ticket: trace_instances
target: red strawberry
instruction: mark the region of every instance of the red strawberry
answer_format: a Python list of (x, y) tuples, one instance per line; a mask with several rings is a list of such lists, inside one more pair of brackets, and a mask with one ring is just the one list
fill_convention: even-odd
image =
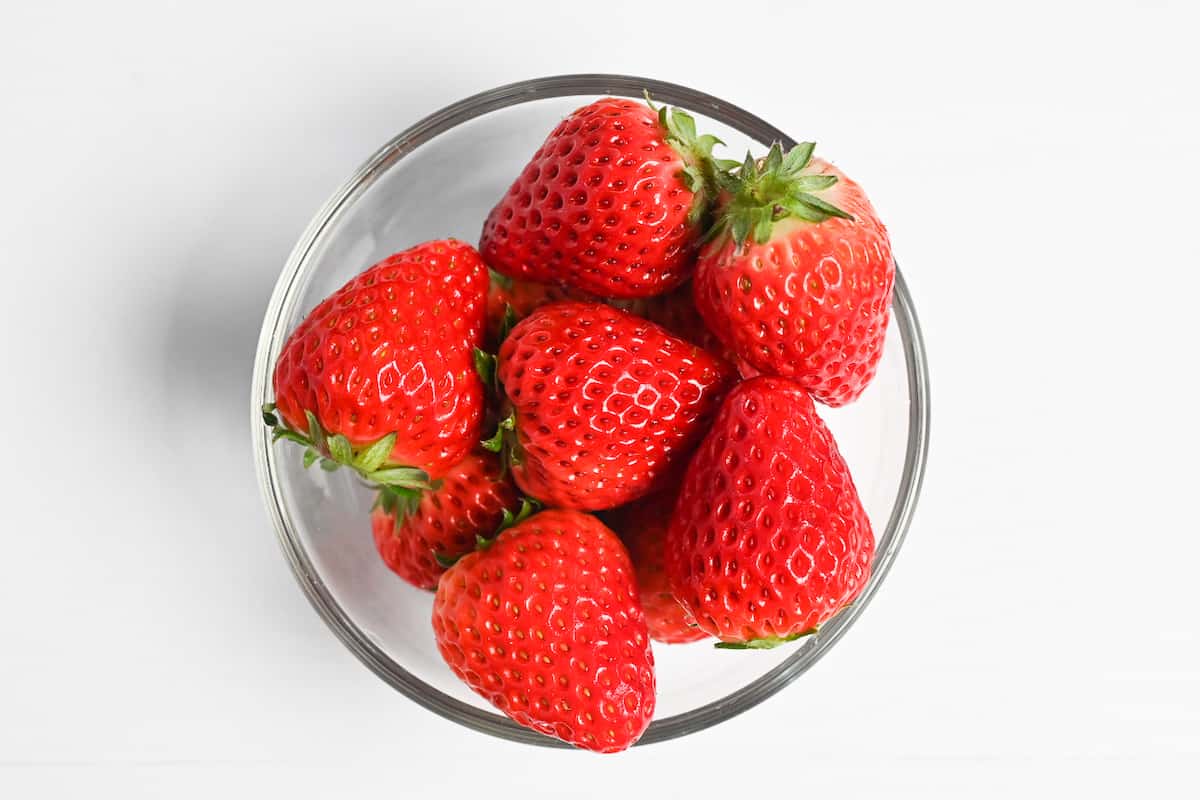
[(589, 750), (614, 753), (632, 745), (650, 723), (655, 704), (655, 676), (650, 641), (628, 556), (619, 539), (594, 516), (566, 510), (542, 511), (502, 532), (487, 548), (464, 556), (440, 578), (436, 592), (432, 621), (438, 649), (454, 673), (517, 723)]
[(884, 343), (895, 273), (888, 235), (860, 186), (826, 161), (811, 158), (813, 144), (805, 142), (784, 156), (777, 144), (760, 164), (748, 159), (718, 212), (715, 238), (701, 251), (694, 281), (696, 305), (710, 328), (732, 351), (760, 373), (793, 377), (821, 402), (838, 407), (856, 399), (874, 376)]
[[(349, 464), (377, 483), (411, 486), (423, 485), (418, 469), (436, 478), (463, 459), (479, 438), (485, 389), (473, 366), (473, 350), (482, 343), (488, 279), (486, 267), (473, 247), (454, 239), (428, 242), (394, 255), (364, 271), (316, 307), (291, 334), (277, 362), (274, 375), (275, 405), (264, 410), (265, 421), (276, 429), (276, 438), (288, 438), (308, 447), (306, 464), (321, 456), (323, 465)], [(287, 427), (280, 426), (275, 409)]]
[(558, 286), (513, 279), (493, 271), (490, 275), (489, 290), (487, 300), (487, 332), (489, 340), (497, 344), (502, 341), (505, 328), (526, 317), (540, 306), (564, 300), (592, 300), (587, 294)]
[(437, 559), (454, 559), (475, 549), (478, 537), (490, 537), (501, 523), (505, 510), (515, 505), (516, 493), (509, 479), (503, 474), (498, 457), (489, 453), (472, 453), (445, 474), (438, 488), (425, 491), (381, 488), (371, 519), (373, 534), (378, 551), (386, 565), (406, 581), (419, 588), (432, 589), (445, 569)]
[(845, 463), (806, 391), (793, 380), (761, 376), (741, 383), (729, 393), (710, 431), (688, 467), (666, 540), (666, 567), (673, 592), (704, 630), (728, 643), (767, 648), (810, 632), (856, 598), (869, 577), (874, 547), (873, 533)]
[(714, 354), (725, 353), (724, 345), (706, 326), (695, 305), (691, 284), (686, 284), (671, 292), (654, 297), (621, 302), (614, 301), (610, 303), (654, 322), (673, 334)]
[(634, 567), (641, 602), (652, 639), (666, 643), (686, 643), (706, 638), (707, 634), (698, 627), (693, 617), (674, 597), (670, 589), (664, 564), (664, 546), (668, 527), (677, 496), (672, 492), (656, 494), (619, 508), (610, 513), (608, 519), (627, 547)]
[(658, 294), (676, 287), (689, 276), (716, 183), (716, 172), (726, 164), (711, 159), (715, 136), (697, 136), (693, 119), (679, 110), (655, 109), (639, 102), (609, 97), (576, 110), (553, 131), (485, 221), (479, 248), (490, 265), (510, 277), (546, 283), (559, 283), (602, 297), (638, 297)]
[(656, 490), (681, 470), (734, 376), (731, 367), (713, 355), (672, 335), (653, 323), (600, 303), (566, 302), (541, 307), (514, 328), (502, 346), (497, 374), (515, 414), (502, 425), (515, 430), (516, 443), (512, 451), (514, 479), (523, 492), (552, 506), (589, 510), (613, 508)]

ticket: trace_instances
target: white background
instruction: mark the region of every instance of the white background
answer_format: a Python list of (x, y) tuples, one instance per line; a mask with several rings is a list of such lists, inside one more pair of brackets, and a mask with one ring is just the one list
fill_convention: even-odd
[[(1196, 397), (1200, 132), (1194, 4), (964, 4), (565, 2), (561, 11), (516, 3), (116, 3), (7, 5), (0, 28), (0, 404), (4, 443), (0, 624), (0, 794), (9, 797), (206, 797), (218, 792), (335, 796), (609, 797), (644, 791), (671, 796), (1008, 797), (1019, 792), (1194, 797), (1200, 760), (1200, 636), (1197, 632)], [(279, 554), (252, 476), (247, 413), (252, 354), (267, 296), (292, 244), (320, 204), (377, 146), (420, 117), (470, 93), (526, 77), (580, 71), (627, 72), (686, 83), (738, 103), (820, 147), (867, 187), (889, 226), (927, 337), (934, 402), (930, 470), (909, 539), (882, 591), (849, 635), (808, 675), (759, 708), (701, 734), (607, 758), (517, 746), (476, 735), (419, 709), (361, 667), (311, 611)]]

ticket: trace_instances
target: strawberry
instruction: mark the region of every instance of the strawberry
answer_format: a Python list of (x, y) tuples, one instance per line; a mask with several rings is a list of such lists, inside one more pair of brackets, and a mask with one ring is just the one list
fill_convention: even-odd
[(717, 213), (713, 236), (698, 258), (694, 284), (696, 305), (711, 330), (741, 359), (760, 373), (794, 378), (824, 404), (837, 407), (857, 399), (875, 374), (883, 347), (896, 271), (887, 234), (861, 187), (828, 162), (812, 158), (813, 143), (803, 143), (784, 155), (776, 144), (761, 163), (748, 158), (735, 179), (726, 181), (728, 193)]
[(629, 558), (618, 537), (593, 516), (569, 510), (547, 510), (534, 515), (504, 531), (484, 549), (465, 555), (440, 578), (435, 596), (432, 620), (438, 650), (456, 675), (517, 723), (591, 751), (616, 752), (631, 746), (650, 723), (655, 704), (655, 675), (650, 641)]
[(513, 279), (491, 270), (487, 300), (487, 334), (489, 342), (498, 345), (517, 321), (524, 318), (537, 308), (549, 303), (572, 299), (581, 300), (594, 299), (584, 293), (571, 290), (560, 286)]
[(699, 628), (691, 615), (674, 597), (670, 589), (664, 565), (664, 547), (668, 527), (675, 504), (676, 492), (652, 495), (614, 510), (607, 515), (607, 519), (626, 545), (633, 564), (641, 602), (645, 615), (651, 638), (664, 643), (686, 643), (706, 638), (707, 634)]
[[(674, 471), (676, 478), (734, 376), (730, 365), (648, 321), (600, 303), (564, 302), (541, 307), (511, 330), (499, 353), (498, 376), (514, 413), (502, 422), (498, 435), (508, 432), (514, 479), (523, 492), (551, 506), (588, 510), (613, 508), (664, 486)], [(498, 448), (499, 438), (488, 443)]]
[(567, 286), (601, 297), (642, 297), (666, 292), (682, 283), (690, 273), (716, 185), (716, 174), (730, 163), (711, 158), (716, 137), (696, 134), (694, 120), (683, 111), (652, 107), (635, 101), (608, 97), (578, 109), (557, 126), (485, 220), (479, 247), (491, 267), (513, 278)]
[(422, 491), (382, 487), (371, 515), (372, 531), (378, 551), (386, 565), (402, 578), (418, 588), (433, 589), (445, 568), (442, 563), (474, 550), (478, 537), (491, 536), (500, 524), (506, 510), (515, 504), (516, 494), (510, 480), (503, 475), (499, 460), (493, 453), (471, 453), (445, 475), (437, 489)]
[(286, 438), (306, 447), (305, 465), (319, 459), (327, 469), (348, 464), (376, 483), (415, 488), (428, 488), (427, 478), (437, 478), (465, 457), (479, 439), (485, 388), (474, 368), (473, 351), (482, 343), (488, 281), (487, 270), (478, 253), (467, 244), (451, 239), (424, 243), (386, 259), (364, 271), (317, 306), (292, 333), (279, 356), (274, 373), (275, 403), (264, 409), (264, 421), (275, 429), (275, 438)]
[(542, 305), (567, 300), (603, 302), (656, 323), (675, 335), (714, 353), (724, 352), (724, 346), (707, 328), (695, 306), (691, 285), (687, 283), (667, 293), (651, 297), (630, 299), (598, 298), (579, 291), (559, 286), (512, 279), (491, 271), (488, 298), (488, 340), (495, 343), (501, 342), (513, 325)]
[(760, 376), (741, 383), (729, 393), (710, 430), (689, 465), (671, 521), (665, 545), (667, 573), (676, 598), (691, 611), (700, 628), (731, 646), (766, 648), (811, 632), (856, 598), (869, 577), (874, 546), (871, 527), (845, 463), (805, 389), (793, 380)]
[(662, 295), (630, 301), (609, 301), (612, 305), (622, 308), (658, 324), (673, 334), (714, 354), (721, 354), (725, 352), (724, 344), (707, 328), (694, 303), (691, 284), (685, 284), (676, 290)]

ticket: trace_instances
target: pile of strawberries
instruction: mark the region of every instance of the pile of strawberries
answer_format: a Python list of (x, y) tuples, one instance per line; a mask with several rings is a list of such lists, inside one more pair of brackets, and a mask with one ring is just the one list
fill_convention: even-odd
[(302, 445), (305, 465), (354, 469), (379, 489), (370, 524), (381, 557), (401, 579), (435, 592), (431, 625), (439, 650), (454, 673), (516, 722), (586, 749), (614, 753), (635, 743), (653, 717), (656, 683), (651, 642), (682, 643), (712, 637), (724, 648), (769, 648), (811, 633), (855, 599), (870, 574), (875, 540), (848, 470), (813, 401), (836, 407), (856, 400), (873, 377), (882, 350), (895, 274), (887, 235), (861, 188), (805, 144), (739, 163), (713, 157), (714, 136), (698, 135), (687, 113), (606, 97), (575, 111), (552, 132), (485, 221), (478, 250), (456, 239), (422, 243), (368, 268), (316, 307), (291, 335), (274, 368), (275, 401), (263, 410), (275, 437)]

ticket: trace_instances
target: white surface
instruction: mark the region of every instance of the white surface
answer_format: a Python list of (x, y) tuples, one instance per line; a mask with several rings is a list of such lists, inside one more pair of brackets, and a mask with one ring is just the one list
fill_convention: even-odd
[[(1200, 642), (1195, 615), (1197, 431), (1195, 403), (1196, 180), (1200, 172), (1195, 9), (1187, 4), (998, 4), (994, 10), (759, 3), (735, 9), (713, 6), (704, 14), (607, 0), (603, 12), (572, 22), (566, 11), (524, 16), (519, 3), (406, 5), (98, 4), (6, 10), (0, 33), (0, 176), (2, 414), (6, 441), (0, 632), (0, 794), (9, 797), (206, 797), (232, 789), (298, 796), (428, 796), (454, 780), (466, 795), (500, 797), (612, 796), (631, 784), (694, 797), (749, 791), (855, 797), (998, 797), (1063, 790), (1091, 796), (1193, 796), (1200, 751)], [(378, 145), (417, 118), (473, 91), (527, 77), (580, 70), (640, 73), (694, 85), (748, 107), (797, 136), (812, 137), (870, 192), (889, 225), (925, 329), (934, 384), (933, 444), (926, 487), (908, 543), (878, 598), (847, 638), (813, 671), (767, 704), (704, 734), (607, 758), (526, 748), (484, 738), (429, 715), (362, 669), (309, 609), (278, 552), (252, 478), (246, 407), (252, 351), (269, 291), (292, 243), (323, 199)], [(729, 37), (719, 48), (702, 45), (719, 27)], [(748, 56), (729, 52), (742, 36), (754, 41)]]

